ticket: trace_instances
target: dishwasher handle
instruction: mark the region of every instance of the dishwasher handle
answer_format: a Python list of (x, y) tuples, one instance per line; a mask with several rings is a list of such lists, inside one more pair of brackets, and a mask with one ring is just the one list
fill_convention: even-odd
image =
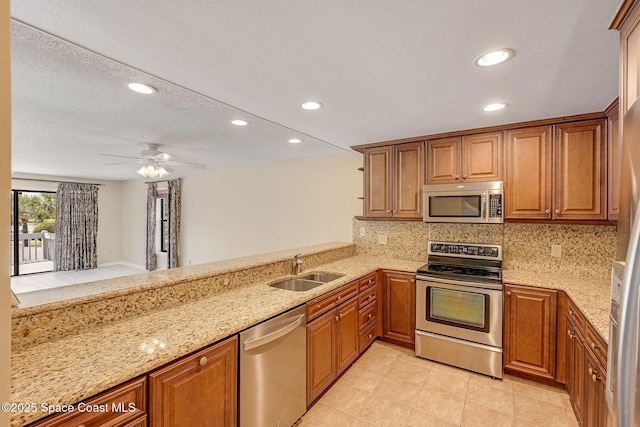
[(299, 326), (303, 324), (303, 320), (306, 314), (303, 314), (296, 317), (294, 321), (282, 328), (270, 333), (257, 338), (251, 339), (244, 341), (243, 346), (243, 350), (246, 351), (259, 347), (276, 340), (281, 337), (289, 333)]

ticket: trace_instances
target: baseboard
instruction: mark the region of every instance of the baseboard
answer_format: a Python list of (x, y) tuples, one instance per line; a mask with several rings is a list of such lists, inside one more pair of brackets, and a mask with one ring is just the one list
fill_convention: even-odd
[(147, 270), (146, 269), (144, 265), (139, 265), (132, 263), (121, 261), (117, 261), (113, 262), (98, 264), (98, 267), (106, 267), (116, 265), (122, 265), (143, 270)]

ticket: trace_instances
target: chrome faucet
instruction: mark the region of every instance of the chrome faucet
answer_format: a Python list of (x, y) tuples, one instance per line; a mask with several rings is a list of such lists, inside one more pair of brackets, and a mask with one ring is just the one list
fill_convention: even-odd
[(293, 257), (292, 272), (295, 275), (302, 273), (302, 268), (303, 260), (299, 258), (301, 254), (297, 254)]

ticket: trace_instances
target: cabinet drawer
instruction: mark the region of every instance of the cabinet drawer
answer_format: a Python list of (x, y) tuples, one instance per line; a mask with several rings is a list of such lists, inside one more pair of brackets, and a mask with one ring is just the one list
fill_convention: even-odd
[(324, 295), (308, 302), (307, 305), (307, 321), (311, 320), (327, 312), (338, 305), (358, 294), (358, 281), (355, 281), (350, 283), (327, 295)]
[(586, 321), (584, 317), (580, 311), (571, 300), (569, 297), (568, 302), (568, 309), (567, 314), (568, 318), (572, 319), (577, 328), (584, 337), (585, 334), (585, 329)]
[(363, 307), (375, 301), (376, 297), (376, 289), (374, 286), (374, 288), (367, 290), (359, 295), (359, 307)]
[(598, 333), (593, 330), (591, 324), (588, 324), (586, 330), (586, 346), (591, 349), (591, 350), (596, 357), (598, 361), (603, 367), (607, 367), (607, 356), (608, 348), (606, 343), (600, 338)]
[(371, 323), (371, 325), (364, 330), (364, 331), (360, 333), (359, 338), (359, 352), (361, 353), (376, 339), (376, 335), (374, 330), (375, 328), (375, 323)]
[(359, 310), (359, 326), (361, 330), (367, 328), (371, 322), (375, 322), (377, 312), (375, 303), (372, 303)]
[(375, 273), (371, 274), (364, 277), (359, 280), (359, 292), (362, 292), (367, 289), (376, 285)]
[[(82, 403), (86, 408), (95, 407), (95, 412), (78, 412), (79, 404), (73, 406), (77, 409), (72, 412), (61, 413), (32, 424), (33, 427), (75, 427), (83, 425), (102, 426), (129, 426), (146, 425), (146, 419), (147, 402), (146, 398), (147, 380), (143, 377), (129, 382), (91, 398)], [(144, 424), (136, 424), (143, 421)], [(130, 412), (121, 412), (130, 410)]]

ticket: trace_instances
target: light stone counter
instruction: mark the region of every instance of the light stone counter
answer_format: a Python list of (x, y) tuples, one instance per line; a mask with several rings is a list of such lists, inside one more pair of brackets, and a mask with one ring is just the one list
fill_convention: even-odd
[[(321, 265), (304, 271), (327, 271), (346, 274), (342, 278), (306, 292), (295, 292), (278, 289), (268, 286), (274, 279), (252, 283), (226, 290), (221, 290), (204, 298), (169, 308), (111, 322), (59, 338), (33, 345), (20, 347), (12, 352), (12, 402), (57, 405), (75, 403), (161, 366), (287, 310), (305, 303), (312, 299), (381, 268), (402, 271), (415, 272), (422, 262), (398, 260), (394, 258), (358, 255)], [(41, 418), (47, 414), (24, 412), (13, 414), (11, 426), (17, 427)]]
[(598, 279), (586, 277), (581, 277), (559, 273), (545, 273), (517, 270), (503, 270), (503, 280), (505, 284), (523, 285), (561, 290), (565, 291), (603, 339), (608, 343), (609, 328), (610, 278)]

